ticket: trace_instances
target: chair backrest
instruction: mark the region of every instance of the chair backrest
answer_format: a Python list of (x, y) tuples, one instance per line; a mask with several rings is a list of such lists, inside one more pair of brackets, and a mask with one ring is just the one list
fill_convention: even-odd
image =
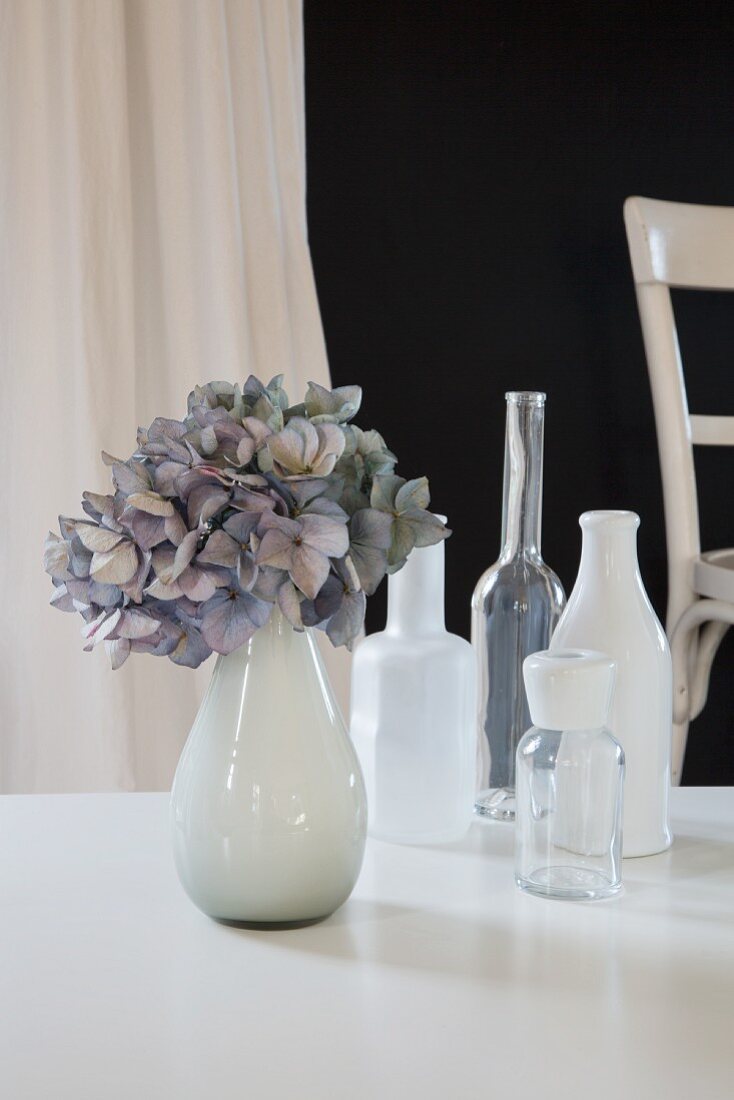
[(734, 208), (706, 206), (632, 197), (625, 200), (624, 215), (654, 404), (664, 496), (669, 574), (669, 591), (667, 623), (669, 634), (683, 611), (693, 601), (693, 561), (700, 553), (698, 507), (692, 444), (734, 445), (734, 417), (689, 414), (676, 327), (669, 287), (722, 290), (734, 290)]

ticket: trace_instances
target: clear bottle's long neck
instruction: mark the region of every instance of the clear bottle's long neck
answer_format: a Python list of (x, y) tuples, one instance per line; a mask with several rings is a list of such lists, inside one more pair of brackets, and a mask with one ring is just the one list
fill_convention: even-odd
[(504, 485), (501, 558), (507, 560), (520, 554), (539, 558), (541, 553), (541, 520), (542, 498), (544, 412), (543, 401), (530, 399), (540, 395), (508, 395), (504, 472)]
[(445, 629), (444, 596), (444, 541), (432, 546), (417, 548), (411, 553), (402, 569), (389, 577), (388, 592), (388, 613), (386, 631), (392, 634), (426, 634), (443, 633)]

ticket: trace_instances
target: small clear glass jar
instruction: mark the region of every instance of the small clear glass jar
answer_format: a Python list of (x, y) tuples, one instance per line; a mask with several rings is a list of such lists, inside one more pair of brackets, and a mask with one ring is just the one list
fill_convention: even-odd
[(532, 726), (518, 744), (516, 766), (516, 883), (521, 889), (540, 896), (569, 899), (597, 899), (615, 894), (621, 887), (622, 805), (625, 753), (606, 725), (614, 684), (616, 662), (602, 653), (588, 650), (541, 651), (525, 659), (523, 670)]

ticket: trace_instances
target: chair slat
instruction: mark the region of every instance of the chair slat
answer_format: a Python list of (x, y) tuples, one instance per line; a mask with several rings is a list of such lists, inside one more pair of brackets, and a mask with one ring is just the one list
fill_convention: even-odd
[(734, 416), (690, 415), (691, 439), (692, 443), (699, 445), (720, 446), (734, 445)]

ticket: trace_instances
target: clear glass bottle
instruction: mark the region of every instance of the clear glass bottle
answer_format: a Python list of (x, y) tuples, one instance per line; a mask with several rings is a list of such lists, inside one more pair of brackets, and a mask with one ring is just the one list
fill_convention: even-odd
[(576, 899), (594, 899), (610, 896), (619, 890), (621, 883), (622, 834), (622, 799), (624, 772), (624, 751), (606, 726), (613, 691), (616, 665), (612, 658), (591, 650), (563, 650), (537, 653), (524, 662), (525, 683), (533, 725), (522, 738), (517, 749), (516, 882), (521, 889), (541, 896)]
[(545, 394), (537, 392), (507, 392), (507, 405), (501, 557), (479, 579), (472, 600), (472, 642), (477, 657), (479, 678), (478, 715), (480, 753), (480, 791), (475, 804), (475, 812), (501, 820), (515, 819), (515, 759), (517, 744), (530, 723), (522, 675), (523, 660), (530, 654), (547, 648), (565, 603), (565, 592), (556, 574), (542, 561), (541, 548), (542, 473)]

